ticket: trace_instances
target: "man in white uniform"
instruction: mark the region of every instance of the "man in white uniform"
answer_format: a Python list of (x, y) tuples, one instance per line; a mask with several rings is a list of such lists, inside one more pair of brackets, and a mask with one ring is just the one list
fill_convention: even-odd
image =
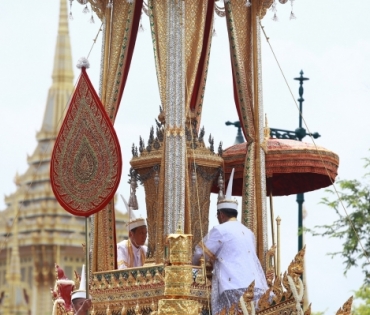
[(124, 240), (117, 244), (117, 261), (118, 269), (122, 269), (136, 267), (140, 267), (144, 265), (147, 252), (147, 246), (144, 245), (147, 237), (147, 231), (146, 220), (142, 218), (136, 218), (128, 204), (122, 196), (122, 200), (123, 199), (129, 214), (129, 221), (128, 225), (129, 235), (129, 240)]
[(198, 266), (201, 257), (205, 254), (205, 259), (213, 264), (212, 293), (211, 301), (212, 309), (212, 314), (217, 315), (225, 308), (228, 310), (231, 306), (239, 302), (240, 298), (251, 283), (255, 280), (255, 286), (254, 299), (257, 300), (268, 288), (265, 276), (255, 250), (255, 243), (254, 234), (246, 227), (236, 219), (238, 213), (237, 210), (238, 205), (236, 200), (231, 197), (232, 184), (234, 171), (233, 169), (229, 182), (226, 195), (224, 199), (218, 202), (217, 209), (217, 217), (220, 224), (212, 229), (196, 247), (193, 259), (193, 264)]

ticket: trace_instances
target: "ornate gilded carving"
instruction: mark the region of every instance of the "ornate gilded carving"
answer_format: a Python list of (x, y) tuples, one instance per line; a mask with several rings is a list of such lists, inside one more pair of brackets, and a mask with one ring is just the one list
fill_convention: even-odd
[(280, 276), (276, 276), (275, 280), (272, 287), (272, 291), (274, 295), (273, 297), (273, 301), (276, 303), (280, 302), (283, 296), (284, 292), (282, 285)]
[(165, 296), (186, 296), (190, 295), (190, 286), (193, 282), (192, 266), (177, 266), (169, 266), (165, 268)]
[(311, 315), (311, 302), (306, 310), (305, 309), (304, 315)]
[(253, 301), (254, 297), (254, 293), (255, 281), (253, 281), (249, 286), (243, 295), (243, 298), (246, 304), (249, 302)]
[(170, 256), (169, 254), (171, 264), (191, 264), (192, 254), (192, 234), (172, 234), (167, 237), (168, 244), (169, 242)]
[(304, 261), (305, 249), (305, 245), (296, 255), (294, 259), (291, 263), (288, 268), (288, 273), (294, 280), (302, 275), (304, 270)]
[(159, 307), (158, 314), (161, 315), (171, 315), (175, 314), (192, 315), (198, 315), (199, 313), (199, 303), (196, 301), (191, 300), (171, 299), (164, 299), (159, 301)]
[(295, 300), (291, 299), (283, 302), (281, 302), (277, 305), (269, 306), (271, 307), (264, 310), (258, 312), (258, 315), (276, 315), (280, 314), (289, 315), (297, 315), (295, 304)]
[(353, 296), (351, 296), (343, 305), (337, 312), (336, 315), (351, 315), (351, 309), (353, 300)]
[[(187, 218), (191, 218), (191, 232), (193, 236), (192, 249), (204, 237), (208, 230), (209, 217), (210, 193), (211, 189), (220, 173), (223, 164), (223, 160), (221, 156), (212, 152), (211, 148), (207, 147), (204, 142), (204, 127), (198, 133), (197, 129), (196, 120), (189, 119), (185, 130), (187, 157), (187, 178), (189, 190), (189, 204), (186, 204)], [(157, 249), (161, 250), (162, 245), (162, 224), (160, 206), (160, 198), (161, 184), (163, 180), (159, 178), (159, 173), (164, 172), (162, 162), (162, 158), (164, 143), (163, 135), (165, 131), (163, 124), (156, 121), (156, 133), (151, 129), (146, 146), (143, 138), (140, 139), (139, 148), (134, 146), (132, 150), (133, 156), (130, 162), (131, 165), (138, 175), (138, 179), (144, 186), (145, 192), (148, 228), (148, 262), (153, 262)]]
[(275, 244), (267, 251), (266, 256), (266, 276), (267, 282), (269, 287), (271, 287), (274, 279), (275, 273), (275, 268), (274, 261), (276, 250), (276, 246)]
[(258, 302), (258, 306), (259, 310), (263, 310), (269, 308), (270, 306), (270, 294), (272, 289), (270, 287), (260, 298)]

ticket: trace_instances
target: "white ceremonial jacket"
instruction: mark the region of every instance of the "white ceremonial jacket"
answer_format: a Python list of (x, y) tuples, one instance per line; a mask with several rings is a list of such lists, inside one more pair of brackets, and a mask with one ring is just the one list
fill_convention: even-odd
[[(205, 247), (206, 260), (212, 261), (214, 266), (212, 286), (216, 285), (218, 288), (218, 293), (219, 297), (225, 290), (231, 290), (243, 288), (247, 288), (255, 280), (255, 288), (265, 291), (268, 288), (265, 276), (259, 260), (256, 254), (255, 248), (254, 233), (237, 220), (230, 220), (213, 228), (203, 239), (203, 243)], [(203, 252), (201, 247), (198, 244), (195, 249), (195, 253), (193, 259), (193, 264), (198, 265)]]
[[(144, 264), (147, 251), (147, 246), (144, 245), (137, 248), (130, 243), (129, 245), (129, 241), (130, 240), (124, 240), (117, 244), (117, 261), (118, 269), (125, 269), (129, 267), (129, 266), (134, 267), (140, 267)], [(129, 246), (132, 248), (132, 255), (131, 259), (133, 259), (133, 265), (130, 259), (130, 253)]]

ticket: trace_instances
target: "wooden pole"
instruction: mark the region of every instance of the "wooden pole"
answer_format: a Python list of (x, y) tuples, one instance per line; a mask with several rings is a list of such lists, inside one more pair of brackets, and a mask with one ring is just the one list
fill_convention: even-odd
[(280, 240), (280, 226), (281, 220), (279, 216), (276, 218), (277, 226), (277, 275), (280, 276), (280, 251), (281, 247)]
[[(90, 252), (88, 239), (89, 235), (88, 230), (88, 217), (85, 217), (85, 255), (86, 255), (85, 259), (85, 263), (86, 267), (85, 270), (86, 288), (86, 299), (89, 299), (89, 258), (89, 252)], [(90, 313), (89, 310), (85, 313), (88, 315)]]
[[(272, 242), (272, 246), (276, 245), (275, 244), (275, 236), (274, 219), (273, 201), (272, 195), (272, 191), (270, 190), (269, 200), (270, 202), (270, 216), (271, 226)], [(274, 264), (275, 274), (278, 275), (277, 266), (277, 261), (276, 254), (275, 252), (274, 259)]]

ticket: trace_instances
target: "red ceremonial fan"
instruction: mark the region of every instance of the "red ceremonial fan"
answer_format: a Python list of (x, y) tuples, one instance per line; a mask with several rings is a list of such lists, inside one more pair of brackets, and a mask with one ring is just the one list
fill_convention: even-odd
[(105, 207), (113, 197), (118, 187), (121, 175), (122, 162), (119, 142), (112, 124), (104, 108), (87, 75), (85, 67), (82, 67), (79, 80), (54, 146), (51, 159), (51, 167), (50, 171), (51, 185), (56, 198), (64, 209), (74, 215), (87, 217), (97, 212)]

